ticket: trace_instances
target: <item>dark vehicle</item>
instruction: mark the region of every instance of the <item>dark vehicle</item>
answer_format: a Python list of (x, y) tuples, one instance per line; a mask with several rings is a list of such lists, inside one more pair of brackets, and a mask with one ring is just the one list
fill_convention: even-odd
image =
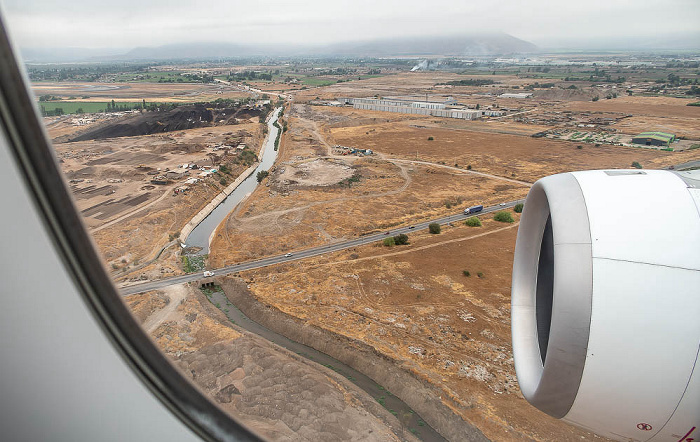
[(473, 206), (468, 208), (464, 210), (464, 214), (466, 215), (467, 214), (475, 213), (479, 212), (483, 210), (483, 205), (476, 205), (478, 206)]

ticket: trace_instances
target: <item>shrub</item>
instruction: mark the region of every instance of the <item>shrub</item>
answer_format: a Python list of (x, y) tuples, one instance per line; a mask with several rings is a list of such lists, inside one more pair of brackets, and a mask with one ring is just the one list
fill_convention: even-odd
[(483, 272), (478, 272), (477, 274), (478, 278), (483, 278), (484, 276)]
[(467, 170), (472, 170), (472, 166), (470, 165), (468, 165), (467, 168)]
[(434, 139), (434, 137), (433, 136), (429, 136), (427, 139), (429, 140), (427, 141), (433, 141)]
[(465, 222), (466, 225), (470, 227), (480, 227), (482, 224), (479, 218), (475, 216), (468, 218)]
[(403, 245), (408, 244), (408, 236), (405, 234), (400, 234), (393, 237), (394, 240), (396, 245)]
[(514, 206), (514, 212), (518, 213), (522, 213), (524, 206), (524, 204), (523, 203), (519, 203)]
[(386, 237), (388, 238), (384, 238), (383, 243), (384, 246), (388, 247), (392, 247), (396, 245), (395, 238), (393, 237)]
[(429, 226), (429, 232), (432, 234), (440, 234), (441, 230), (441, 226), (437, 223), (430, 223)]
[(269, 172), (265, 170), (261, 170), (263, 171), (259, 171), (256, 176), (257, 180), (258, 184), (259, 183), (269, 175)]
[(634, 161), (631, 166), (634, 168), (638, 169), (642, 169), (642, 167), (640, 163), (636, 161)]
[(500, 211), (495, 214), (494, 219), (495, 220), (501, 222), (509, 223), (513, 223), (514, 221), (513, 217), (512, 216), (509, 212), (505, 211)]
[(577, 148), (578, 149), (582, 149), (582, 145), (578, 145)]
[(470, 272), (467, 270), (463, 270), (463, 275), (466, 277), (470, 277)]

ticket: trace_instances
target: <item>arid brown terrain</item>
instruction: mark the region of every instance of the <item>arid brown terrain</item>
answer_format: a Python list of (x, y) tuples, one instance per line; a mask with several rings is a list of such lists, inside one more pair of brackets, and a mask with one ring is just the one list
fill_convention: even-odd
[[(212, 269), (395, 229), (455, 213), (477, 204), (489, 206), (524, 198), (533, 182), (545, 176), (568, 171), (607, 168), (664, 168), (700, 159), (699, 106), (687, 106), (693, 99), (637, 95), (640, 81), (627, 95), (621, 85), (555, 79), (556, 87), (534, 87), (534, 79), (519, 74), (462, 74), (442, 72), (409, 72), (393, 69), (367, 79), (339, 78), (337, 83), (318, 87), (302, 85), (296, 79), (252, 82), (250, 87), (288, 95), (277, 161), (253, 192), (227, 216), (213, 234), (206, 264)], [(508, 209), (516, 221), (503, 224), (484, 214), (481, 228), (457, 223), (443, 226), (440, 234), (412, 230), (407, 245), (386, 246), (380, 243), (217, 278), (229, 296), (260, 306), (255, 319), (274, 328), (286, 320), (302, 338), (306, 329), (336, 345), (339, 356), (353, 363), (349, 349), (363, 348), (362, 368), (369, 370), (378, 361), (426, 387), (426, 397), (401, 390), (405, 402), (432, 404), (434, 423), (449, 415), (475, 427), (491, 440), (548, 441), (603, 440), (597, 436), (549, 417), (528, 404), (519, 391), (513, 366), (510, 330), (510, 289), (513, 254), (520, 215)], [(98, 118), (83, 125), (66, 117), (47, 119), (57, 153), (83, 216), (112, 273), (123, 281), (147, 280), (184, 273), (177, 238), (183, 226), (246, 167), (240, 146), (257, 153), (265, 134), (254, 112), (238, 118), (222, 116), (199, 126), (186, 118), (166, 132), (153, 129), (160, 119), (146, 114), (138, 127), (120, 128), (121, 118)], [(369, 396), (333, 373), (236, 328), (195, 286), (130, 296), (126, 301), (155, 341), (198, 386), (223, 408), (273, 440), (387, 440), (409, 438), (396, 419)], [(505, 113), (472, 121), (354, 109), (333, 101), (340, 97), (388, 97), (440, 100), (452, 97), (462, 105)], [(166, 102), (240, 96), (245, 88), (219, 84), (201, 85), (128, 85), (111, 94), (126, 101), (139, 94)], [(212, 174), (176, 193), (183, 183), (151, 184), (153, 178), (194, 163), (208, 171), (225, 162), (229, 172)], [(672, 151), (630, 145), (631, 136), (646, 130), (672, 132), (682, 138)], [(37, 93), (61, 94), (62, 83), (39, 85)], [(449, 85), (463, 78), (492, 81), (482, 86)], [(501, 93), (532, 91), (529, 98), (504, 98)], [(198, 169), (186, 177), (200, 177)]]

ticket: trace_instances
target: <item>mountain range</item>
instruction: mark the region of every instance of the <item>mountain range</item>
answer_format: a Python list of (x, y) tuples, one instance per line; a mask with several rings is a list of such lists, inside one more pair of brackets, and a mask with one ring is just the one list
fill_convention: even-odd
[(538, 47), (531, 43), (503, 33), (423, 37), (409, 37), (353, 42), (346, 42), (320, 46), (262, 45), (251, 45), (219, 42), (207, 43), (177, 43), (154, 47), (138, 47), (130, 50), (120, 49), (54, 48), (48, 49), (22, 48), (22, 54), (26, 62), (79, 62), (197, 60), (263, 56), (385, 57), (400, 56), (430, 57), (435, 56), (481, 56), (521, 54), (538, 52)]

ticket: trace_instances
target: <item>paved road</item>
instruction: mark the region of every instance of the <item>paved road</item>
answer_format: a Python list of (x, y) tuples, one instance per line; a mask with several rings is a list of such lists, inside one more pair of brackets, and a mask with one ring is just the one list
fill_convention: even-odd
[[(289, 256), (282, 255), (269, 257), (212, 270), (218, 276), (303, 259), (375, 242), (380, 241), (390, 235), (406, 234), (416, 231), (426, 229), (430, 223), (438, 223), (442, 225), (463, 220), (473, 215), (466, 215), (460, 213), (419, 223), (412, 226), (390, 229), (388, 235), (384, 232), (367, 235), (350, 240), (311, 248), (296, 252)], [(158, 289), (169, 286), (202, 279), (203, 275), (199, 273), (184, 275), (169, 278), (130, 285), (120, 288), (121, 295), (128, 295)], [(525, 200), (517, 200), (506, 203), (502, 206), (498, 205), (485, 208), (479, 215), (513, 207), (518, 203), (523, 203)]]

